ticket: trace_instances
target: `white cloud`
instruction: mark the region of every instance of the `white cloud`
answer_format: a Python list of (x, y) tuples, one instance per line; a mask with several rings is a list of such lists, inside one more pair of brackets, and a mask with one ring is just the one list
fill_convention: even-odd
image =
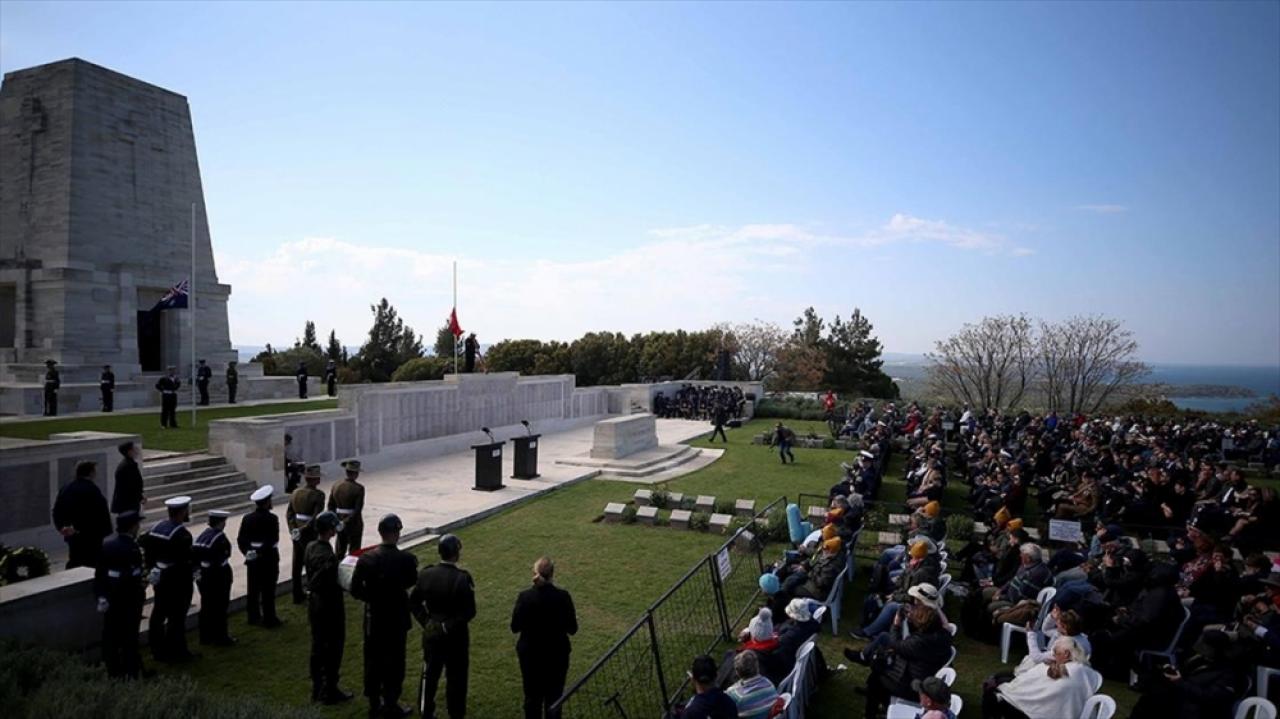
[[(591, 330), (616, 330), (628, 333), (663, 328), (697, 328), (759, 313), (766, 307), (791, 301), (771, 294), (799, 289), (808, 273), (822, 274), (825, 257), (835, 248), (881, 248), (900, 243), (932, 243), (948, 248), (1014, 256), (1030, 255), (1031, 249), (1013, 246), (1001, 236), (898, 213), (880, 226), (860, 234), (830, 235), (796, 224), (750, 224), (734, 227), (703, 225), (652, 230), (648, 240), (630, 248), (572, 262), (484, 256), (464, 250), (459, 256), (459, 315), (462, 325), (488, 343), (506, 337), (571, 338)], [(333, 327), (345, 344), (358, 345), (370, 322), (369, 304), (387, 296), (408, 323), (431, 340), (452, 306), (451, 272), (453, 256), (400, 247), (365, 246), (337, 238), (313, 237), (284, 242), (262, 257), (218, 256), (221, 281), (232, 285), (231, 324), (235, 343), (285, 342), (300, 334), (303, 322), (311, 318), (324, 335)], [(777, 277), (787, 277), (788, 286), (778, 285)]]
[(1098, 214), (1117, 214), (1125, 212), (1129, 209), (1127, 206), (1116, 204), (1084, 204), (1075, 206), (1077, 210)]

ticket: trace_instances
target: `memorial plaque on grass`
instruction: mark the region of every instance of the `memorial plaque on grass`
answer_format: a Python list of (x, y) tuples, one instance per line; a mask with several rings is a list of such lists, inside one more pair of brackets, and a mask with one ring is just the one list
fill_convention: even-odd
[(732, 520), (732, 516), (728, 514), (714, 513), (710, 515), (709, 523), (710, 529), (714, 532), (724, 533), (727, 530)]
[(658, 508), (651, 506), (642, 506), (637, 509), (636, 516), (638, 522), (651, 526), (655, 524), (658, 512)]
[(715, 496), (699, 495), (696, 500), (695, 505), (696, 510), (709, 513), (714, 511), (715, 505)]
[(652, 491), (647, 489), (637, 489), (634, 494), (634, 500), (638, 507), (642, 507), (649, 506), (652, 502)]
[(608, 503), (605, 509), (604, 516), (606, 522), (620, 522), (625, 509), (625, 505), (621, 503)]
[(689, 510), (677, 509), (671, 511), (670, 520), (670, 524), (673, 528), (682, 529), (687, 529), (689, 525), (689, 521), (693, 513)]
[(735, 501), (735, 513), (740, 516), (749, 517), (753, 516), (755, 511), (756, 500), (739, 499)]

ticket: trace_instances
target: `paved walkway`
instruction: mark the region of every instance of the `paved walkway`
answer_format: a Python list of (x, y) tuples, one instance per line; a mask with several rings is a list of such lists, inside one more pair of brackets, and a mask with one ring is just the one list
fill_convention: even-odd
[[(0, 424), (64, 420), (71, 418), (102, 418), (132, 415), (158, 415), (160, 410), (159, 405), (154, 406), (121, 409), (110, 412), (94, 411), (61, 413), (53, 418), (40, 415), (0, 415)], [(233, 404), (225, 402), (212, 402), (206, 406), (198, 407), (201, 411), (208, 409), (249, 407), (263, 405), (303, 402), (318, 402), (335, 399), (321, 393), (317, 395), (313, 393), (306, 400), (293, 397), (266, 399), (243, 400)], [(184, 411), (189, 419), (192, 404), (188, 401), (178, 403), (178, 417), (182, 422)]]
[[(589, 425), (572, 430), (543, 436), (539, 439), (539, 478), (532, 480), (504, 479), (505, 489), (489, 492), (473, 491), (474, 455), (470, 450), (427, 459), (416, 459), (409, 447), (362, 457), (361, 483), (366, 486), (364, 545), (377, 544), (376, 525), (380, 517), (391, 511), (399, 515), (404, 525), (402, 546), (413, 546), (554, 489), (594, 477), (598, 470), (556, 464), (555, 459), (582, 454), (591, 448), (594, 426)], [(699, 421), (658, 419), (657, 427), (660, 444), (676, 444), (707, 433), (707, 423)], [(281, 585), (290, 577), (293, 548), (284, 525), (285, 499), (282, 494), (276, 498), (275, 513), (281, 517)], [(235, 549), (232, 557), (234, 576), (231, 598), (236, 607), (246, 594), (246, 574), (242, 555)], [(230, 517), (225, 531), (233, 544), (243, 516)], [(0, 588), (0, 600), (20, 594), (24, 583)], [(509, 442), (504, 457), (504, 478), (513, 472), (513, 455)], [(194, 537), (199, 535), (207, 523), (201, 521), (188, 526)], [(338, 477), (326, 477), (320, 487), (326, 494)], [(60, 558), (51, 553), (51, 564), (60, 568), (65, 562), (65, 553)], [(154, 511), (144, 524), (144, 530), (160, 518)], [(689, 463), (687, 471), (693, 471), (703, 463)], [(197, 590), (194, 600), (198, 608), (199, 594)], [(71, 572), (82, 573), (90, 570), (78, 569)]]

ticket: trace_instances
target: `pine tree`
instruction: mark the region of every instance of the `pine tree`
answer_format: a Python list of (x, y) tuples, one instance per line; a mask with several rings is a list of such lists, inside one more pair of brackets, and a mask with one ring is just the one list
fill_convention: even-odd
[(318, 343), (315, 325), (313, 321), (308, 320), (305, 325), (303, 337), (301, 341), (295, 341), (295, 346), (303, 347), (314, 350), (317, 354), (321, 352), (321, 348)]
[(406, 341), (406, 327), (396, 311), (386, 298), (382, 298), (379, 304), (371, 306), (371, 310), (374, 314), (374, 321), (368, 336), (353, 363), (363, 379), (376, 382), (387, 382), (394, 372), (408, 357), (416, 343), (420, 357), (421, 342), (409, 328), (410, 338)]
[(824, 344), (827, 358), (826, 384), (840, 392), (854, 392), (879, 397), (896, 397), (897, 387), (882, 370), (882, 346), (876, 337), (872, 336), (873, 325), (856, 307), (847, 323), (837, 316), (829, 327)]
[[(433, 346), (433, 352), (435, 356), (453, 359), (455, 348), (455, 338), (450, 328), (448, 320), (438, 329)], [(459, 347), (462, 343), (457, 343)]]
[(336, 330), (331, 330), (327, 345), (326, 355), (329, 360), (345, 364), (345, 351), (343, 347), (336, 336)]

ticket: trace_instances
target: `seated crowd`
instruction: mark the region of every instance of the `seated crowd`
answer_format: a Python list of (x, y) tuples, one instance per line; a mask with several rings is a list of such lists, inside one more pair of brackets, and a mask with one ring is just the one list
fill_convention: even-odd
[[(1139, 689), (1133, 719), (1226, 717), (1251, 690), (1256, 666), (1280, 667), (1280, 517), (1275, 490), (1250, 484), (1242, 471), (1223, 457), (1232, 437), (1266, 437), (1258, 426), (1124, 417), (1093, 419), (1022, 414), (925, 412), (914, 404), (906, 409), (857, 407), (859, 448), (829, 493), (830, 509), (820, 527), (797, 534), (798, 508), (790, 507), (793, 544), (759, 581), (767, 601), (744, 632), (741, 642), (706, 684), (724, 686), (738, 714), (704, 713), (693, 716), (771, 717), (779, 713), (801, 649), (819, 632), (821, 614), (829, 609), (862, 527), (865, 505), (878, 497), (891, 452), (905, 452), (906, 542), (883, 551), (869, 569), (861, 622), (844, 657), (871, 669), (865, 687), (865, 717), (881, 717), (891, 702), (910, 702), (922, 719), (953, 719), (949, 686), (955, 675), (955, 633), (999, 645), (1005, 658), (1015, 637), (1028, 653), (1008, 671), (984, 678), (982, 704), (965, 715), (1013, 719), (1075, 719), (1106, 681), (1127, 683)], [(969, 502), (964, 513), (985, 525), (979, 535), (949, 538), (943, 494)], [(1053, 519), (1080, 523), (1076, 541), (1035, 540)], [(807, 652), (818, 680), (829, 671), (816, 645)], [(957, 598), (954, 621), (944, 610), (948, 593)]]
[(669, 398), (663, 391), (656, 394), (653, 400), (653, 412), (657, 417), (703, 420), (708, 420), (716, 416), (717, 411), (721, 411), (729, 418), (742, 418), (747, 397), (739, 386), (703, 385), (685, 384)]

